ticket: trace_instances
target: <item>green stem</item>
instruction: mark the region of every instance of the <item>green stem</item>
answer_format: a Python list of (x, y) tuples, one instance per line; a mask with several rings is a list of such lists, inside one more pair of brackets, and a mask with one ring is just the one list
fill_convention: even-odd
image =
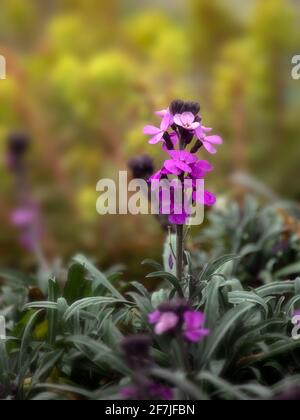
[(182, 283), (183, 277), (183, 259), (184, 247), (183, 240), (184, 242), (183, 235), (183, 225), (178, 225), (177, 228), (177, 242), (176, 261), (176, 267), (177, 277), (180, 283)]

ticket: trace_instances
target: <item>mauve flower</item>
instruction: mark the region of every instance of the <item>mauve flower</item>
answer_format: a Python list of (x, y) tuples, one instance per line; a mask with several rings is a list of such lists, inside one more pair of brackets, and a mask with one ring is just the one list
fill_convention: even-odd
[(165, 133), (169, 128), (172, 122), (170, 114), (166, 113), (162, 120), (162, 121), (159, 128), (154, 126), (150, 125), (144, 127), (144, 134), (152, 136), (150, 140), (149, 139), (149, 144), (156, 144), (165, 140), (163, 138)]
[(184, 336), (187, 341), (194, 342), (198, 342), (200, 341), (209, 334), (209, 330), (204, 328), (205, 320), (205, 316), (203, 313), (196, 311), (186, 311), (184, 314), (184, 324), (183, 328), (184, 332)]
[(174, 329), (177, 325), (179, 321), (179, 318), (175, 313), (171, 312), (166, 312), (162, 314), (161, 315), (155, 326), (154, 330), (157, 335), (161, 335)]
[(11, 223), (15, 226), (21, 228), (26, 227), (34, 222), (35, 219), (37, 214), (36, 210), (31, 208), (21, 208), (14, 211), (11, 216)]
[(169, 215), (169, 222), (174, 225), (185, 225), (187, 222), (190, 216), (190, 215), (183, 211), (182, 213), (178, 214), (173, 214)]
[(174, 117), (174, 122), (176, 125), (181, 127), (187, 130), (195, 130), (200, 127), (200, 123), (196, 121), (195, 120), (195, 115), (191, 112), (185, 112), (182, 114), (176, 114)]
[(149, 314), (148, 319), (149, 323), (154, 326), (154, 330), (157, 335), (161, 335), (165, 333), (181, 333), (185, 339), (190, 342), (198, 342), (200, 341), (209, 334), (209, 329), (204, 328), (205, 320), (205, 316), (202, 312), (191, 310), (185, 301), (179, 300), (181, 301), (173, 301), (160, 305), (157, 310)]
[(224, 142), (223, 141), (221, 137), (217, 135), (213, 135), (209, 136), (206, 134), (212, 131), (212, 128), (205, 127), (200, 125), (195, 131), (196, 137), (200, 140), (204, 147), (210, 154), (214, 154), (217, 153), (217, 148), (216, 150), (215, 145), (220, 145)]
[(176, 175), (180, 175), (182, 171), (183, 172), (191, 173), (192, 169), (190, 165), (194, 164), (197, 160), (196, 156), (186, 151), (169, 151), (169, 155), (173, 158), (170, 160), (166, 160), (164, 164), (165, 169), (167, 169), (170, 173)]

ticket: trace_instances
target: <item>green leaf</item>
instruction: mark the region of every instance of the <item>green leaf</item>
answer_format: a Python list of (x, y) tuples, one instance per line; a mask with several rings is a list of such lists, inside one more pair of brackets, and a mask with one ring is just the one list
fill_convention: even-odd
[(102, 285), (103, 286), (112, 293), (112, 295), (119, 299), (123, 299), (123, 297), (118, 291), (107, 279), (104, 274), (100, 271), (85, 257), (81, 255), (77, 255), (74, 259), (74, 261), (83, 266), (90, 274), (93, 280), (95, 290), (98, 286)]
[(73, 264), (69, 269), (68, 274), (68, 278), (66, 284), (64, 288), (63, 296), (66, 300), (69, 305), (80, 299), (84, 297), (85, 283), (85, 274), (84, 270), (83, 265), (79, 264)]
[(236, 254), (228, 254), (211, 261), (205, 266), (198, 279), (201, 280), (207, 280), (213, 275), (219, 272), (217, 271), (222, 268), (225, 264), (229, 262), (239, 258)]
[(131, 303), (123, 298), (121, 299), (117, 299), (110, 297), (92, 297), (88, 298), (85, 298), (78, 301), (71, 305), (66, 311), (64, 315), (64, 320), (65, 322), (69, 320), (73, 315), (90, 306), (97, 305), (119, 304), (121, 303), (131, 305)]
[(300, 262), (296, 262), (298, 263), (291, 264), (280, 270), (275, 273), (275, 277), (278, 278), (286, 278), (290, 276), (291, 275), (300, 274)]
[(162, 271), (158, 271), (158, 272), (151, 273), (145, 277), (148, 278), (162, 278), (170, 282), (171, 284), (177, 292), (180, 297), (183, 298), (184, 296), (184, 294), (181, 286), (177, 278), (170, 273), (169, 273)]

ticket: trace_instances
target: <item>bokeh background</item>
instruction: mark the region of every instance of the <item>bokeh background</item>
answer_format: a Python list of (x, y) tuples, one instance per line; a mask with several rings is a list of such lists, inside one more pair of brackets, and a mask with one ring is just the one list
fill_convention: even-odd
[(295, 200), (300, 200), (299, 166), (300, 156), (300, 82), (291, 78), (291, 57), (300, 52), (300, 1), (276, 0), (108, 0), (0, 0), (0, 53), (7, 58), (7, 80), (0, 80), (0, 151), (2, 158), (0, 168), (0, 266), (31, 271), (35, 264), (34, 258), (18, 245), (18, 232), (9, 222), (11, 213), (16, 205), (13, 179), (4, 162), (7, 135), (15, 130), (27, 132), (33, 140), (28, 162), (32, 191), (42, 210), (44, 227), (43, 249), (49, 259), (61, 258), (64, 263), (79, 251), (91, 257), (105, 269), (119, 262), (127, 266), (126, 276), (131, 279), (142, 275), (140, 261), (147, 257), (160, 258), (164, 235), (152, 216), (133, 217), (129, 216), (101, 217), (96, 213), (96, 183), (102, 177), (116, 178), (118, 171), (126, 169), (128, 159), (144, 152), (152, 153), (158, 165), (162, 156), (161, 151), (148, 145), (142, 130), (144, 123), (155, 123), (153, 111), (163, 108), (176, 97), (201, 101), (203, 121), (224, 137), (224, 146), (212, 160), (217, 169), (209, 179), (210, 189), (222, 194), (231, 194), (236, 186), (232, 181), (232, 174), (248, 174), (253, 182), (264, 184), (278, 195)]

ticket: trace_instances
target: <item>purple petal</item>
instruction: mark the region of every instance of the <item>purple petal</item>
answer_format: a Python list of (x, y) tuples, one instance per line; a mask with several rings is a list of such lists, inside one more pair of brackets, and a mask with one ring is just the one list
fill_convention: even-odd
[(162, 132), (160, 132), (154, 136), (149, 140), (149, 144), (156, 144), (162, 141), (163, 141), (163, 135), (164, 133)]
[(171, 126), (173, 118), (170, 113), (166, 113), (164, 116), (162, 121), (160, 127), (162, 131), (167, 131), (170, 126)]
[(159, 322), (156, 324), (155, 328), (155, 332), (157, 335), (161, 335), (173, 329), (178, 325), (179, 320), (178, 316), (175, 313), (171, 312), (166, 312), (161, 315)]
[(180, 175), (181, 174), (181, 170), (177, 167), (176, 162), (178, 161), (172, 160), (166, 160), (164, 163), (164, 167), (172, 174), (176, 175)]
[(185, 126), (190, 126), (194, 123), (195, 119), (195, 115), (193, 113), (189, 112), (184, 112), (184, 113), (180, 115), (180, 120), (184, 127)]
[(191, 342), (196, 343), (202, 340), (202, 339), (210, 334), (210, 331), (207, 329), (196, 329), (198, 330), (188, 331), (184, 332), (184, 337), (185, 337), (187, 341)]
[(192, 168), (191, 170), (190, 166), (183, 162), (181, 161), (175, 160), (173, 161), (177, 168), (178, 168), (182, 171), (189, 173), (193, 172), (192, 171)]
[(161, 129), (151, 125), (147, 125), (149, 126), (145, 126), (143, 131), (145, 135), (155, 135), (161, 132)]
[(181, 214), (174, 214), (169, 216), (169, 221), (171, 224), (178, 225), (183, 225), (187, 223), (189, 216), (187, 214), (183, 213)]
[(212, 206), (216, 204), (217, 199), (215, 195), (212, 193), (208, 191), (204, 191), (204, 204), (208, 206)]
[(187, 311), (184, 313), (184, 317), (185, 325), (186, 330), (197, 329), (204, 326), (205, 320), (205, 316), (202, 312), (196, 311)]
[(205, 137), (205, 141), (210, 143), (219, 145), (223, 144), (223, 140), (220, 136), (216, 135), (211, 135), (213, 136), (207, 136)]
[(148, 315), (148, 322), (152, 325), (156, 324), (160, 319), (161, 317), (161, 312), (157, 310), (153, 312)]
[(212, 144), (203, 140), (202, 141), (203, 145), (206, 150), (211, 154), (216, 154), (217, 152), (216, 148), (212, 146)]
[(36, 214), (32, 209), (28, 209), (24, 208), (25, 209), (19, 209), (13, 212), (11, 218), (11, 220), (12, 224), (18, 227), (22, 227), (26, 226), (30, 224), (34, 221)]

